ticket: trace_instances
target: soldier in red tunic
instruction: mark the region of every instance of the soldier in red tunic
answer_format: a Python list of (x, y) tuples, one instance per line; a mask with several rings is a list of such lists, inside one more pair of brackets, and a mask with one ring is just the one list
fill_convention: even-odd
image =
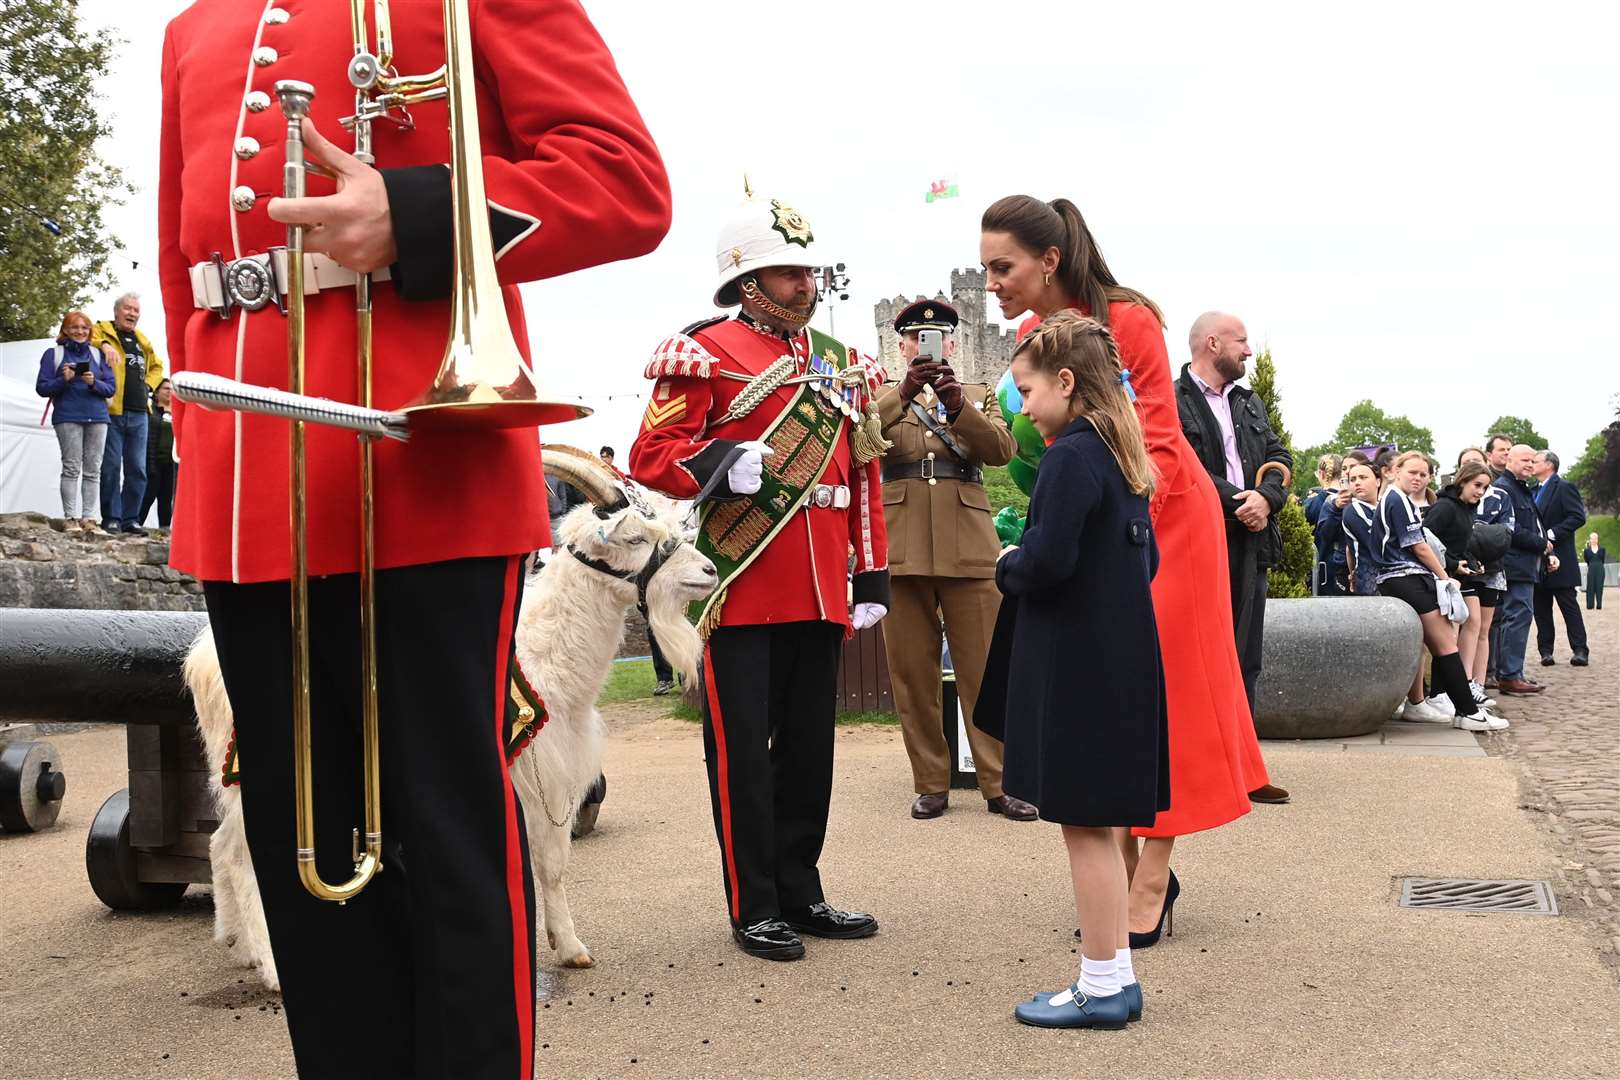
[(633, 478), (679, 499), (704, 499), (698, 545), (716, 564), (723, 584), (694, 614), (704, 635), (705, 748), (713, 811), (734, 938), (747, 953), (787, 961), (804, 955), (801, 933), (834, 938), (862, 938), (878, 930), (872, 915), (837, 910), (825, 901), (817, 865), (825, 836), (831, 790), (837, 665), (842, 640), (882, 618), (888, 605), (887, 545), (877, 459), (885, 445), (872, 395), (883, 379), (880, 368), (817, 331), (805, 329), (817, 301), (813, 236), (803, 216), (778, 201), (750, 200), (720, 232), (718, 307), (741, 305), (740, 315), (697, 323), (659, 345), (645, 372), (656, 383), (630, 459)]
[[(174, 518), (172, 564), (202, 580), (238, 732), (246, 829), (280, 976), (295, 1057), (304, 1076), (531, 1076), (533, 1067), (534, 911), (522, 817), (505, 770), (502, 709), (524, 554), (549, 543), (537, 431), (426, 432), (375, 447), (383, 874), (342, 907), (306, 894), (296, 871), (289, 626), (289, 426), (286, 420), (179, 405), (175, 408), (177, 455), (185, 460)], [(432, 383), (448, 336), (452, 253), (446, 102), (413, 104), (414, 126), (375, 122), (370, 162), (332, 146), (357, 99), (346, 73), (356, 51), (348, 4), (303, 0), (198, 0), (169, 25), (164, 46), (159, 201), (160, 274), (174, 367), (282, 389), (288, 385), (288, 324), (272, 294), (285, 289), (286, 221), (306, 223), (306, 394), (357, 402), (355, 272), (374, 272), (375, 407), (398, 410)], [(661, 159), (600, 38), (575, 0), (536, 5), (489, 2), (476, 4), (469, 28), (489, 214), (504, 302), (520, 351), (528, 353), (517, 283), (646, 253), (669, 226), (670, 196)], [(359, 822), (358, 456), (353, 434), (312, 426), (307, 439), (317, 864), (327, 881), (349, 877), (349, 829)], [(303, 80), (316, 90), (304, 141), (336, 179), (311, 177), (309, 199), (281, 200), (286, 123), (274, 103), (278, 80)], [(441, 6), (413, 3), (393, 10), (393, 51), (407, 70), (430, 70), (446, 57)]]

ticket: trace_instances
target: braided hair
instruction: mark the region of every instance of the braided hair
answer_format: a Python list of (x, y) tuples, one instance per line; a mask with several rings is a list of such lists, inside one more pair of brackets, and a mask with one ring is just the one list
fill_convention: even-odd
[(1130, 492), (1150, 498), (1158, 481), (1156, 471), (1146, 449), (1143, 432), (1127, 391), (1128, 380), (1114, 338), (1104, 323), (1069, 310), (1054, 313), (1028, 334), (1013, 354), (1049, 376), (1067, 368), (1076, 381), (1071, 406), (1075, 414), (1090, 421), (1118, 464)]

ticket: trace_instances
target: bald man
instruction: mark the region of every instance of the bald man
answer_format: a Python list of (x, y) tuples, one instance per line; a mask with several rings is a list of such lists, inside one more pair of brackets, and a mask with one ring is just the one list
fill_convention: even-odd
[[(1226, 528), (1235, 637), (1251, 714), (1254, 709), (1256, 681), (1261, 668), (1265, 600), (1267, 596), (1267, 570), (1281, 554), (1280, 534), (1274, 518), (1289, 497), (1281, 474), (1273, 469), (1258, 486), (1254, 481), (1259, 468), (1272, 461), (1292, 471), (1293, 459), (1269, 423), (1265, 402), (1235, 382), (1246, 374), (1246, 360), (1252, 355), (1244, 323), (1233, 315), (1209, 311), (1196, 319), (1189, 335), (1190, 361), (1182, 369), (1177, 388), (1178, 407), (1184, 432), (1209, 473), (1220, 496)], [(1250, 795), (1256, 801), (1274, 801), (1265, 788)]]
[(1535, 449), (1519, 443), (1511, 447), (1506, 459), (1506, 469), (1492, 484), (1503, 493), (1512, 513), (1513, 525), (1509, 549), (1503, 563), (1508, 588), (1495, 618), (1502, 626), (1497, 659), (1499, 691), (1505, 694), (1529, 695), (1541, 692), (1545, 687), (1526, 676), (1524, 666), (1536, 584), (1542, 580), (1544, 563), (1556, 570), (1559, 561), (1552, 556), (1553, 544), (1546, 537), (1529, 484), (1534, 469)]

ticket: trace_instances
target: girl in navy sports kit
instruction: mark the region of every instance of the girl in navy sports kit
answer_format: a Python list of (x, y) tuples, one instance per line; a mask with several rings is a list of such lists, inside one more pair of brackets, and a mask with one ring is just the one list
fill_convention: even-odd
[(1348, 575), (1351, 594), (1359, 596), (1374, 595), (1376, 591), (1376, 577), (1381, 565), (1377, 557), (1373, 540), (1373, 527), (1377, 511), (1377, 500), (1380, 488), (1377, 471), (1373, 465), (1365, 461), (1351, 461), (1345, 465), (1345, 481), (1351, 489), (1352, 497), (1342, 510), (1341, 515), (1350, 570)]
[(1410, 693), (1401, 718), (1415, 722), (1452, 720), (1453, 726), (1470, 731), (1498, 730), (1507, 726), (1505, 721), (1489, 715), (1476, 703), (1458, 652), (1456, 628), (1440, 610), (1436, 583), (1450, 579), (1445, 567), (1427, 542), (1421, 516), (1412, 498), (1426, 489), (1431, 472), (1427, 457), (1416, 450), (1400, 454), (1392, 463), (1393, 480), (1380, 497), (1371, 532), (1371, 556), (1379, 566), (1375, 580), (1378, 593), (1407, 602), (1422, 620), (1424, 642), (1433, 658), (1433, 683), (1447, 695), (1456, 715), (1451, 717), (1422, 699), (1421, 683)]

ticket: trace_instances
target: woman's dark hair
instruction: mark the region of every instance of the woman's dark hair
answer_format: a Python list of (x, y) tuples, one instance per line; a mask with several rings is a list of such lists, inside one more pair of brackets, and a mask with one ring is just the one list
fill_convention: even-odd
[(1447, 489), (1457, 495), (1467, 482), (1478, 476), (1490, 477), (1490, 471), (1487, 466), (1478, 462), (1469, 462), (1459, 466), (1456, 473)]
[(1341, 469), (1347, 470), (1350, 464), (1355, 463), (1367, 464), (1370, 465), (1371, 461), (1363, 451), (1359, 450), (1351, 450), (1344, 455), (1344, 459), (1341, 463)]
[(1028, 195), (1013, 195), (997, 200), (981, 216), (981, 231), (1008, 233), (1021, 246), (1038, 257), (1055, 247), (1060, 257), (1056, 275), (1066, 294), (1080, 303), (1091, 317), (1107, 326), (1109, 301), (1122, 301), (1147, 307), (1163, 327), (1165, 319), (1157, 305), (1142, 293), (1120, 285), (1110, 271), (1078, 208), (1067, 199), (1057, 198), (1048, 203)]
[(1456, 467), (1460, 470), (1463, 465), (1463, 458), (1471, 453), (1479, 455), (1482, 462), (1488, 461), (1488, 457), (1484, 451), (1477, 447), (1465, 447), (1459, 454), (1456, 463)]
[(1397, 451), (1390, 449), (1385, 449), (1378, 453), (1372, 464), (1377, 475), (1381, 478), (1385, 472), (1397, 458)]

